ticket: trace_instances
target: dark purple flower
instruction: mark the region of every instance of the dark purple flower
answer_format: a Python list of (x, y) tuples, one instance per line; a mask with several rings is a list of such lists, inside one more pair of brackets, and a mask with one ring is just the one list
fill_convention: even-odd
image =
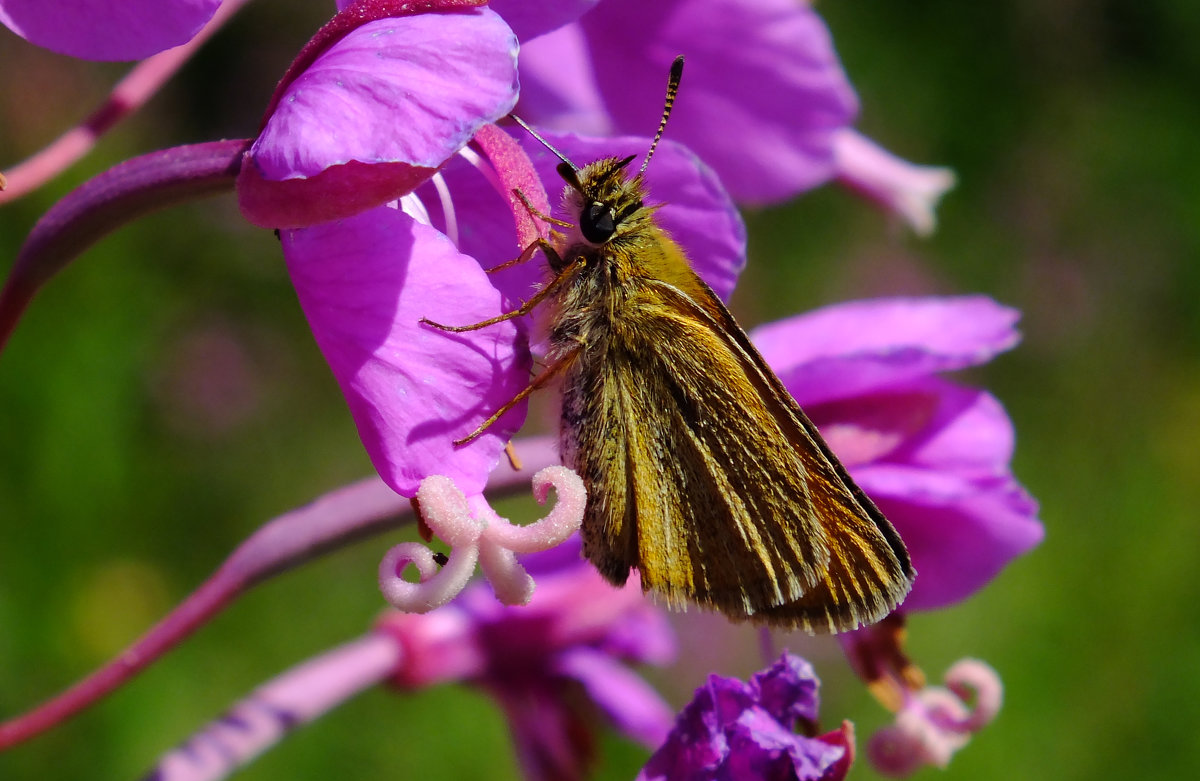
[(918, 577), (903, 610), (936, 608), (957, 602), (981, 588), (1012, 559), (1036, 546), (1044, 534), (1034, 502), (1011, 475), (1013, 426), (998, 401), (988, 393), (955, 384), (934, 375), (983, 363), (1017, 343), (1017, 312), (982, 296), (936, 299), (886, 299), (836, 305), (759, 328), (751, 334), (756, 344), (858, 482), (893, 523), (909, 549)]
[(472, 683), (493, 695), (506, 713), (519, 758), (529, 778), (541, 780), (579, 778), (594, 754), (589, 714), (594, 705), (623, 733), (651, 748), (661, 743), (671, 726), (671, 711), (652, 688), (625, 665), (631, 662), (668, 663), (674, 656), (674, 638), (662, 613), (644, 600), (636, 583), (619, 590), (607, 584), (593, 569), (580, 561), (577, 552), (568, 566), (540, 568), (534, 556), (527, 566), (538, 574), (537, 588), (528, 606), (505, 607), (482, 585), (471, 586), (452, 604), (425, 615), (390, 614), (380, 626), (399, 640), (405, 661), (394, 681), (404, 689), (454, 681)]
[(846, 730), (819, 737), (806, 736), (816, 730), (819, 683), (810, 664), (801, 658), (787, 653), (771, 666), (753, 675), (748, 683), (712, 674), (681, 712), (666, 742), (657, 750), (637, 777), (638, 781), (783, 781), (787, 779), (833, 781), (844, 777), (853, 748)]
[(223, 0), (54, 0), (0, 0), (0, 22), (17, 34), (35, 44), (60, 53), (91, 60), (137, 60), (186, 42), (191, 39), (216, 12)]

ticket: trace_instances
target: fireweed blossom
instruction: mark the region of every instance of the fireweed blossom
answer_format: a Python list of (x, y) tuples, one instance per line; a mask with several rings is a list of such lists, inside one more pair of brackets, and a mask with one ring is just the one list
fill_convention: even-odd
[(828, 28), (809, 4), (792, 0), (666, 0), (649, 4), (635, 0), (604, 0), (576, 21), (547, 32), (514, 13), (518, 0), (497, 0), (492, 6), (509, 20), (522, 41), (522, 94), (519, 109), (523, 116), (548, 126), (602, 135), (641, 132), (660, 85), (645, 74), (665, 72), (674, 54), (685, 54), (687, 65), (682, 94), (672, 115), (671, 137), (686, 145), (715, 170), (736, 201), (774, 204), (834, 179), (884, 206), (923, 235), (934, 230), (934, 206), (955, 181), (949, 169), (908, 165), (852, 129), (858, 113), (858, 99), (837, 57)]
[(654, 690), (629, 667), (634, 664), (666, 665), (676, 656), (674, 636), (663, 614), (644, 600), (636, 583), (616, 590), (580, 559), (577, 539), (554, 550), (526, 557), (523, 564), (538, 577), (538, 590), (528, 605), (520, 608), (502, 606), (482, 584), (469, 587), (450, 605), (429, 614), (387, 613), (368, 636), (321, 655), (268, 682), (161, 759), (148, 777), (163, 781), (222, 778), (245, 764), (303, 723), (315, 719), (367, 687), (388, 683), (400, 692), (454, 683), (475, 687), (489, 694), (504, 712), (525, 777), (537, 781), (583, 778), (595, 758), (594, 732), (599, 716), (630, 738), (653, 750), (670, 731), (674, 714)]
[[(838, 305), (757, 329), (751, 336), (861, 486), (889, 518), (906, 543), (919, 577), (898, 612), (876, 625), (839, 636), (849, 661), (882, 703), (897, 713), (897, 723), (873, 738), (867, 753), (878, 768), (903, 776), (924, 764), (946, 765), (952, 753), (996, 715), (1002, 691), (998, 676), (980, 661), (960, 662), (946, 674), (948, 689), (925, 688), (923, 674), (903, 653), (903, 613), (939, 608), (961, 601), (983, 587), (1011, 560), (1038, 545), (1043, 534), (1034, 503), (1012, 476), (1009, 466), (1013, 445), (1012, 424), (996, 399), (984, 391), (964, 387), (934, 375), (982, 363), (1017, 343), (1016, 312), (980, 296), (942, 299), (896, 299)], [(975, 697), (973, 712), (965, 703)]]
[(664, 614), (644, 599), (636, 582), (616, 590), (580, 559), (578, 538), (550, 552), (527, 557), (523, 563), (537, 577), (538, 587), (529, 605), (520, 609), (500, 605), (488, 591), (473, 585), (448, 607), (427, 615), (392, 613), (379, 626), (397, 638), (408, 661), (391, 681), (404, 690), (454, 681), (465, 682), (488, 692), (506, 714), (519, 760), (528, 778), (539, 780), (581, 778), (594, 757), (592, 716), (597, 710), (621, 733), (652, 749), (660, 744), (671, 727), (673, 713), (651, 686), (625, 666), (631, 663), (668, 664), (676, 654), (674, 638)]
[(691, 702), (682, 709), (669, 736), (638, 775), (636, 781), (667, 781), (712, 779), (716, 781), (751, 781), (757, 779), (794, 779), (798, 781), (838, 781), (845, 777), (854, 756), (854, 736), (848, 723), (841, 729), (815, 737), (819, 703), (819, 683), (809, 662), (785, 652), (778, 661), (752, 676), (747, 683), (713, 674), (696, 692)]
[[(866, 304), (847, 315), (842, 334), (863, 333), (850, 320), (879, 317), (864, 330), (875, 340), (841, 345), (819, 332), (833, 310), (810, 320), (818, 338), (809, 340), (808, 351), (774, 356), (782, 375), (801, 384), (793, 389), (821, 425), (842, 425), (830, 436), (851, 452), (850, 468), (878, 481), (899, 509), (940, 504), (949, 534), (930, 534), (933, 545), (915, 547), (934, 569), (955, 558), (952, 544), (938, 549), (939, 540), (956, 536), (979, 550), (1005, 534), (1003, 518), (996, 522), (992, 510), (1007, 504), (1016, 526), (1028, 520), (1035, 531), (997, 548), (985, 567), (971, 567), (974, 583), (934, 576), (934, 585), (914, 593), (914, 604), (948, 602), (960, 598), (990, 578), (1004, 562), (1036, 543), (1041, 530), (1032, 519), (1033, 509), (1006, 471), (1012, 434), (1006, 418), (994, 400), (935, 380), (933, 373), (979, 363), (1014, 344), (1013, 313), (984, 300), (952, 302), (889, 302), (876, 311)], [(476, 269), (509, 259), (513, 255), (511, 202), (506, 204), (481, 182), (489, 176), (487, 167), (456, 160), (443, 167), (438, 181), (399, 204), (355, 216), (355, 231), (344, 221), (284, 232), (284, 248), (303, 303), (307, 290), (329, 290), (322, 281), (304, 282), (303, 267), (309, 264), (337, 280), (345, 277), (322, 261), (345, 254), (352, 269), (396, 269), (387, 240), (401, 223), (433, 240), (446, 251), (461, 251), (441, 267), (470, 275), (501, 292), (498, 299), (489, 297), (490, 312), (450, 320), (428, 310), (431, 301), (452, 298), (454, 294), (415, 295), (425, 311), (398, 319), (383, 311), (378, 322), (402, 326), (384, 339), (385, 355), (397, 345), (430, 345), (410, 324), (422, 317), (449, 323), (475, 322), (510, 310), (536, 288), (541, 272), (535, 262), (495, 280), (479, 277)], [(680, 210), (680, 225), (668, 224), (681, 195), (662, 193), (651, 172), (654, 195), (669, 203), (660, 214), (691, 255), (698, 270), (720, 294), (728, 295), (741, 264), (742, 230), (735, 211), (710, 195), (721, 190), (714, 177), (685, 176), (681, 194), (704, 194), (710, 219), (687, 222), (687, 209)], [(611, 141), (552, 135), (551, 141), (573, 159), (585, 162), (605, 155), (642, 153), (646, 140), (627, 140), (623, 149)], [(411, 465), (411, 436), (396, 437), (379, 426), (378, 450), (368, 445), (377, 464)], [(373, 354), (344, 362), (352, 371), (339, 374), (336, 354), (322, 345), (353, 407), (361, 388), (353, 374), (376, 359)], [(844, 398), (825, 390), (804, 394), (805, 371), (847, 374)], [(323, 304), (332, 316), (313, 319), (313, 307), (305, 304), (320, 344), (323, 338), (317, 319), (340, 329), (336, 310), (368, 311), (351, 296)], [(979, 460), (957, 458), (953, 448), (980, 423), (980, 439), (993, 445)], [(949, 467), (958, 471), (960, 491), (929, 492), (920, 480)], [(511, 397), (511, 385), (453, 432), (443, 431), (442, 441), (468, 433), (482, 417)], [(555, 159), (525, 137), (520, 138), (546, 182), (558, 182), (552, 171)], [(946, 344), (941, 331), (978, 318), (984, 325), (966, 329), (959, 344)], [(380, 395), (365, 394), (358, 401), (369, 411), (386, 402), (389, 379)], [(420, 414), (400, 428), (402, 435), (421, 427), (430, 431), (429, 420)], [(364, 290), (397, 289), (365, 274), (361, 285)], [(430, 472), (419, 469), (405, 477), (411, 485)], [(910, 473), (888, 483), (888, 475), (907, 465)], [(429, 255), (401, 247), (413, 263)], [(514, 424), (503, 420), (496, 425), (503, 439)], [(519, 344), (524, 341), (523, 322), (512, 323)], [(364, 342), (352, 335), (338, 340), (343, 346)], [(714, 244), (727, 248), (711, 260), (709, 250)], [(432, 467), (441, 472), (447, 462), (439, 454)], [(390, 419), (386, 412), (364, 416), (368, 420)], [(806, 325), (802, 318), (779, 329)], [(683, 168), (703, 169), (692, 159)]]

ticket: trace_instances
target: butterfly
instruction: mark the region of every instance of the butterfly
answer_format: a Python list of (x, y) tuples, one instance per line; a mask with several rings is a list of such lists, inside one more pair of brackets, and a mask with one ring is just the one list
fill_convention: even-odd
[(682, 75), (682, 56), (671, 67), (666, 102), (658, 130), (637, 173), (629, 172), (635, 157), (610, 157), (579, 167), (518, 118), (518, 122), (561, 160), (557, 170), (566, 183), (563, 206), (575, 223), (537, 215), (564, 230), (530, 245), (515, 264), (543, 251), (554, 278), (518, 310), (481, 323), (454, 327), (430, 324), (451, 331), (472, 330), (525, 314), (544, 304), (550, 326), (547, 365), (520, 394), (459, 443), (470, 442), (511, 407), (555, 378), (562, 381), (561, 456), (581, 477), (589, 493), (582, 527), (583, 553), (609, 582), (621, 586), (636, 568), (642, 588), (677, 610), (693, 603), (734, 618), (815, 633), (843, 632), (878, 620), (895, 608), (909, 591), (915, 574), (902, 539), (872, 501), (861, 491), (721, 301), (691, 268), (682, 249), (655, 220), (656, 206), (648, 206), (645, 172), (665, 129)]

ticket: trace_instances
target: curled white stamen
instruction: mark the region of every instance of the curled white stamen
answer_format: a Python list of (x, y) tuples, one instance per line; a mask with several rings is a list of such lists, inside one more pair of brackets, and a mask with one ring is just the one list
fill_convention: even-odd
[[(379, 573), (380, 588), (388, 602), (403, 612), (425, 613), (447, 603), (465, 587), (478, 560), (499, 601), (508, 604), (526, 604), (532, 596), (534, 582), (513, 554), (543, 551), (560, 544), (580, 527), (587, 494), (580, 478), (566, 467), (552, 466), (539, 471), (533, 478), (534, 496), (544, 504), (550, 488), (555, 488), (558, 497), (554, 508), (542, 519), (526, 526), (515, 526), (497, 514), (480, 498), (474, 511), (467, 499), (450, 478), (432, 475), (421, 482), (417, 496), (423, 519), (432, 532), (452, 548), (447, 561), (439, 570), (432, 551), (421, 543), (411, 542), (394, 546), (381, 561)], [(400, 576), (408, 563), (416, 567), (419, 579), (416, 584), (405, 580)]]

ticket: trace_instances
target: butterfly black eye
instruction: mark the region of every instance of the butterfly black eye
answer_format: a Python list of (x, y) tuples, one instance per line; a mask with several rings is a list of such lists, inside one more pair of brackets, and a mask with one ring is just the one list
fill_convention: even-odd
[(594, 244), (602, 244), (610, 239), (616, 230), (616, 220), (612, 208), (602, 203), (594, 202), (585, 208), (580, 216), (580, 230), (585, 239)]

